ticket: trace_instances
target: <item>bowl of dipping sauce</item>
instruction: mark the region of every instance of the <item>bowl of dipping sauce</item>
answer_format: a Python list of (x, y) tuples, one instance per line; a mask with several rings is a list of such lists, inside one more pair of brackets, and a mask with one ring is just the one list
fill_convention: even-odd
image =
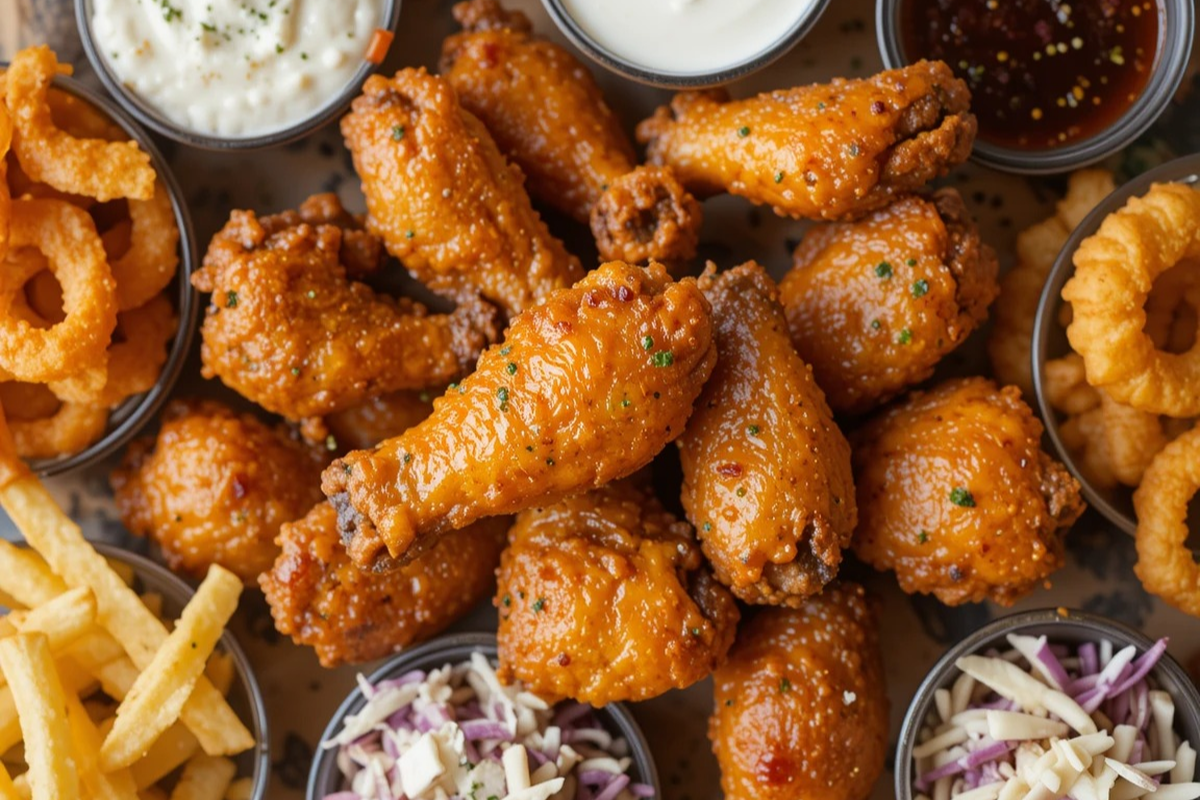
[(307, 800), (369, 800), (405, 797), (414, 800), (450, 796), (471, 798), (506, 797), (516, 793), (528, 800), (546, 800), (553, 795), (598, 800), (627, 800), (662, 797), (655, 765), (637, 724), (621, 703), (596, 708), (569, 700), (554, 706), (523, 690), (519, 683), (503, 687), (495, 676), (496, 638), (490, 634), (462, 634), (441, 637), (402, 652), (360, 683), (334, 715), (324, 733), (310, 773)]
[[(1101, 787), (1117, 787), (1112, 796), (1194, 798), (1200, 793), (1196, 778), (1196, 746), (1200, 741), (1200, 694), (1183, 668), (1166, 653), (1167, 640), (1155, 641), (1115, 621), (1077, 611), (1047, 609), (1008, 616), (991, 623), (950, 649), (938, 662), (915, 694), (901, 731), (894, 769), (896, 800), (939, 797), (990, 800), (1000, 797), (1108, 797)], [(1045, 794), (1030, 793), (1039, 783)]]
[(973, 158), (988, 166), (1012, 172), (1039, 174), (1062, 172), (1093, 163), (1128, 146), (1162, 114), (1183, 78), (1192, 47), (1195, 14), (1192, 0), (1105, 0), (1101, 2), (1051, 3), (1035, 0), (877, 0), (877, 35), (885, 64), (891, 69), (925, 58), (945, 61), (972, 91), (972, 111), (980, 123)]
[(156, 132), (186, 144), (205, 149), (252, 149), (291, 142), (332, 120), (344, 110), (385, 56), (401, 11), (399, 0), (75, 0), (76, 16), (86, 54), (103, 83), (133, 117)]
[(811, 30), (831, 0), (542, 0), (545, 7), (564, 34), (580, 50), (601, 65), (625, 77), (654, 86), (679, 89), (696, 89), (727, 83), (763, 68), (785, 54)]

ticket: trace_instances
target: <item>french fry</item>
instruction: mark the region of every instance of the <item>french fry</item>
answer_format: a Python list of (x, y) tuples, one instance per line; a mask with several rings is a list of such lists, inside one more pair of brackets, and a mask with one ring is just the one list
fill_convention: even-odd
[(94, 621), (96, 608), (90, 590), (81, 587), (66, 592), (50, 601), (27, 612), (15, 612), (8, 617), (20, 632), (29, 634), (40, 633), (47, 637), (51, 651), (57, 654), (86, 633)]
[(98, 764), (99, 749), (102, 742), (101, 736), (86, 710), (76, 696), (68, 694), (66, 698), (66, 713), (81, 783), (89, 800), (136, 800), (137, 790), (129, 770), (123, 769), (105, 773), (100, 771)]
[(121, 579), (127, 586), (132, 586), (135, 578), (135, 571), (131, 564), (111, 558), (105, 558), (107, 564)]
[(161, 594), (149, 592), (141, 595), (142, 602), (157, 618), (163, 618), (163, 599)]
[(19, 547), (6, 540), (0, 539), (0, 590), (24, 607), (31, 608), (44, 604), (66, 591), (67, 587), (38, 554), (31, 550)]
[(170, 795), (170, 800), (222, 800), (236, 773), (236, 764), (227, 758), (213, 757), (201, 754), (190, 760), (185, 767), (178, 783)]
[(149, 747), (179, 716), (197, 681), (203, 677), (205, 665), (236, 608), (243, 586), (241, 579), (220, 565), (213, 565), (191, 600), (184, 609), (175, 628), (140, 675), (117, 710), (116, 723), (101, 749), (101, 765), (107, 771), (129, 766), (137, 760)]
[(27, 635), (19, 634), (0, 641), (0, 667), (6, 675), (15, 700), (24, 741), (30, 788), (34, 800), (73, 800), (80, 797), (78, 776), (70, 742), (69, 728), (64, 710), (66, 698), (46, 637), (39, 634)]
[(139, 792), (139, 800), (169, 800), (168, 794), (163, 790), (157, 787), (151, 787)]
[[(0, 606), (11, 610), (23, 608), (23, 604), (2, 590), (0, 590)], [(0, 800), (3, 800), (3, 796), (0, 794)]]
[(13, 635), (17, 634), (17, 628), (10, 619), (11, 613), (10, 614), (0, 618), (0, 638), (4, 638)]
[(225, 795), (225, 800), (251, 800), (254, 784), (252, 779), (247, 777), (238, 779), (231, 783)]
[(0, 800), (18, 800), (17, 790), (13, 783), (12, 779), (4, 765), (0, 762)]
[[(12, 686), (6, 685), (0, 688), (0, 753), (4, 753), (22, 741), (22, 730), (19, 720), (19, 706), (15, 700)], [(93, 678), (68, 658), (58, 660), (57, 669), (57, 677), (66, 693), (89, 695), (97, 683)], [(11, 637), (0, 642), (13, 641), (19, 637)]]

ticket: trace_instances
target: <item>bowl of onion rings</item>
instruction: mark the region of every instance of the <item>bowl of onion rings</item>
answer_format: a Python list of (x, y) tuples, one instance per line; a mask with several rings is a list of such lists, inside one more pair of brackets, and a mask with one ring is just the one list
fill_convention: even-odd
[(167, 398), (189, 352), (200, 303), (187, 278), (197, 260), (192, 223), (181, 191), (165, 160), (148, 136), (118, 107), (69, 77), (48, 47), (21, 50), (9, 64), (0, 63), (7, 89), (0, 110), (0, 230), (7, 228), (8, 237), (0, 236), (0, 403), (10, 419), (19, 452), (42, 477), (85, 468), (115, 452), (151, 420)]

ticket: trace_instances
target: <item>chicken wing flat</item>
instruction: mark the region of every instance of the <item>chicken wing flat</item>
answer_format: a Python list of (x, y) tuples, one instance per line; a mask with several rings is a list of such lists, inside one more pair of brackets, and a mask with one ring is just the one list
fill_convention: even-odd
[(1014, 386), (1001, 389), (985, 378), (947, 380), (929, 392), (915, 392), (875, 417), (851, 435), (859, 504), (859, 522), (852, 544), (856, 556), (880, 570), (893, 570), (903, 591), (932, 594), (948, 606), (989, 599), (1008, 606), (1035, 588), (1064, 563), (1063, 534), (1084, 510), (1078, 483), (1063, 466), (1040, 449), (1043, 428)]
[(978, 124), (969, 110), (970, 90), (943, 62), (923, 62), (867, 78), (776, 91), (732, 102), (722, 92), (682, 93), (638, 126), (637, 138), (647, 145), (650, 162), (669, 166), (690, 191), (703, 195), (730, 192), (758, 204), (769, 204), (780, 216), (832, 220), (854, 217), (885, 206), (899, 195), (916, 190), (969, 157)]
[(752, 603), (797, 605), (835, 578), (844, 548), (848, 546), (857, 519), (849, 445), (836, 424), (810, 369), (793, 349), (773, 281), (758, 264), (751, 262), (714, 276), (710, 270), (700, 280), (700, 287), (712, 304), (718, 360), (683, 434), (678, 440), (683, 471), (682, 501), (717, 577), (741, 600)]
[(111, 478), (118, 513), (127, 530), (158, 543), (170, 568), (203, 578), (212, 563), (221, 564), (250, 584), (274, 562), (278, 550), (274, 542), (282, 523), (298, 519), (320, 498), (319, 478), (324, 462), (319, 452), (300, 443), (281, 428), (270, 427), (251, 415), (238, 413), (216, 401), (172, 402), (164, 414), (164, 423), (157, 437), (134, 441)]
[(529, 20), (520, 12), (506, 12), (497, 0), (471, 0), (454, 5), (454, 15), (465, 30), (444, 43), (440, 70), (454, 88), (463, 107), (479, 118), (490, 131), (501, 151), (526, 174), (530, 195), (585, 224), (590, 222), (602, 259), (642, 263), (652, 259), (678, 265), (694, 256), (702, 217), (699, 203), (683, 189), (670, 170), (660, 167), (637, 167), (633, 147), (588, 69), (566, 49), (532, 34)]
[(537, 694), (556, 698), (569, 697), (597, 706), (616, 701), (649, 699), (674, 688), (684, 688), (708, 676), (724, 658), (734, 638), (739, 615), (734, 598), (708, 574), (689, 526), (667, 513), (653, 496), (624, 480), (548, 507), (523, 511), (510, 531), (509, 544), (502, 557), (495, 603), (500, 613), (498, 675), (506, 682), (518, 679)]
[(331, 668), (344, 663), (359, 663), (380, 658), (439, 633), (489, 594), (510, 519), (500, 517), (486, 519), (447, 535), (425, 553), (395, 572), (379, 573), (361, 570), (350, 561), (339, 536), (335, 509), (322, 501), (300, 520), (283, 526), (278, 541), (282, 551), (272, 567), (258, 581), (270, 606), (277, 630), (299, 644), (313, 647), (323, 667)]
[(983, 243), (957, 191), (943, 188), (928, 199), (911, 195), (856, 222), (820, 226), (809, 230), (794, 253), (795, 265), (779, 285), (795, 348), (812, 368), (835, 413), (861, 414), (900, 394), (904, 389), (930, 377), (937, 363), (966, 339), (986, 317), (988, 308), (998, 293), (996, 252)]
[(867, 800), (884, 767), (888, 732), (888, 705), (882, 656), (878, 636), (878, 608), (853, 584), (839, 583), (808, 599), (798, 609), (761, 609), (740, 631), (726, 663), (714, 674), (714, 711), (709, 723), (709, 737), (721, 769), (721, 786), (727, 800)]
[(484, 351), (475, 372), (435, 401), (433, 415), (423, 423), (369, 451), (356, 451), (333, 463), (323, 475), (323, 489), (339, 511), (339, 524), (355, 563), (368, 567), (383, 559), (408, 560), (445, 533), (485, 516), (513, 513), (605, 484), (640, 469), (681, 432), (715, 360), (709, 305), (693, 279), (672, 282), (661, 264), (640, 268), (613, 261), (600, 267), (570, 289), (557, 291), (513, 321), (503, 342)]
[(392, 393), (369, 399), (360, 405), (333, 413), (323, 420), (333, 439), (336, 449), (367, 449), (418, 424), (428, 417), (431, 411), (434, 394), (427, 391), (406, 390)]
[(244, 397), (291, 420), (317, 417), (360, 404), (373, 396), (400, 389), (443, 386), (469, 369), (482, 348), (497, 337), (496, 310), (477, 298), (465, 297), (453, 314), (429, 314), (421, 304), (377, 293), (366, 285), (349, 279), (340, 257), (346, 240), (340, 226), (302, 223), (270, 233), (251, 211), (237, 211), (212, 241), (202, 268), (191, 276), (194, 287), (213, 294), (201, 329), (203, 375), (218, 378)]
[(510, 319), (552, 290), (570, 286), (583, 275), (580, 263), (553, 237), (530, 203), (520, 169), (507, 163), (483, 124), (460, 106), (454, 90), (445, 79), (428, 74), (424, 69), (403, 69), (390, 79), (372, 75), (340, 126), (360, 177), (368, 208), (367, 225), (415, 277), (434, 290), (460, 301), (478, 293), (501, 307)]

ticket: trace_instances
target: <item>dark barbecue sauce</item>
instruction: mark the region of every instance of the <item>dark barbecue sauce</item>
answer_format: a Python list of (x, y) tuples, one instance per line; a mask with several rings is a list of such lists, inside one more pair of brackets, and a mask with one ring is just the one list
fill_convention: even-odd
[(1090, 137), (1112, 124), (1128, 110), (1145, 88), (1153, 69), (1157, 51), (1160, 25), (1158, 0), (905, 0), (901, 36), (909, 61), (925, 58), (943, 60), (971, 86), (972, 109), (979, 119), (979, 138), (997, 145), (1028, 150), (1049, 149)]

